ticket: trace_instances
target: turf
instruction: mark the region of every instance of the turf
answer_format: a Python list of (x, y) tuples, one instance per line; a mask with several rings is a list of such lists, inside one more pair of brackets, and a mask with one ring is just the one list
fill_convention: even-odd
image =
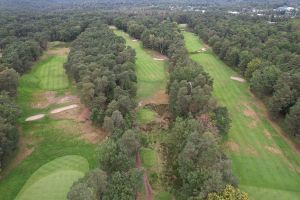
[(155, 200), (173, 200), (174, 199), (172, 195), (170, 193), (166, 192), (162, 192), (158, 193), (155, 197)]
[[(213, 94), (220, 104), (227, 106), (232, 120), (232, 126), (229, 132), (225, 147), (232, 162), (234, 173), (238, 177), (241, 187), (244, 191), (248, 192), (251, 199), (286, 199), (293, 200), (300, 199), (300, 157), (296, 152), (279, 133), (275, 124), (268, 120), (265, 106), (249, 92), (249, 83), (241, 83), (231, 80), (230, 76), (238, 76), (232, 69), (227, 66), (210, 50), (197, 54), (191, 54), (191, 58), (202, 65), (206, 71), (211, 75), (214, 80), (214, 90)], [(202, 42), (195, 37), (192, 33), (184, 32), (183, 33), (187, 46), (192, 43)], [(274, 151), (268, 150), (268, 147), (272, 147)]]
[(136, 53), (136, 71), (138, 83), (137, 87), (137, 99), (140, 100), (151, 97), (159, 90), (166, 88), (167, 80), (168, 76), (166, 70), (166, 61), (160, 61), (154, 60), (152, 56), (146, 51), (144, 49), (140, 41), (132, 41), (132, 38), (127, 34), (122, 31), (114, 29), (115, 34), (122, 37), (126, 40), (126, 44), (135, 49)]
[(142, 164), (145, 168), (149, 168), (157, 164), (157, 161), (156, 154), (155, 150), (148, 148), (143, 148), (140, 150), (141, 156)]
[(188, 51), (189, 52), (191, 53), (196, 52), (202, 48), (204, 47), (204, 43), (199, 39), (199, 37), (194, 34), (190, 33), (192, 34), (189, 34), (189, 37), (185, 37), (185, 41), (186, 47)]
[[(71, 120), (63, 120), (53, 119), (46, 117), (41, 120), (28, 123), (24, 121), (26, 117), (41, 113), (45, 113), (54, 108), (56, 106), (51, 106), (45, 109), (32, 109), (31, 104), (35, 94), (52, 90), (59, 94), (63, 94), (66, 92), (72, 92), (73, 88), (69, 83), (69, 81), (61, 81), (54, 86), (51, 84), (48, 85), (43, 83), (54, 82), (42, 80), (43, 74), (48, 69), (53, 67), (59, 70), (60, 74), (52, 71), (47, 73), (48, 79), (55, 80), (65, 80), (66, 76), (65, 74), (61, 74), (63, 72), (63, 64), (66, 58), (57, 56), (43, 56), (33, 67), (31, 71), (27, 73), (20, 78), (17, 97), (17, 102), (22, 110), (22, 114), (18, 121), (22, 137), (33, 141), (34, 145), (32, 145), (34, 149), (33, 153), (24, 160), (15, 168), (10, 171), (9, 174), (0, 180), (0, 199), (10, 200), (14, 200), (28, 179), (41, 167), (51, 161), (62, 156), (75, 155), (81, 156), (87, 160), (91, 168), (94, 168), (98, 165), (96, 157), (95, 145), (86, 142), (78, 138), (81, 131), (74, 128), (78, 124)], [(69, 180), (61, 188), (65, 187), (71, 183), (79, 174), (71, 169), (72, 172), (67, 172), (65, 178)], [(66, 189), (62, 192), (58, 187), (57, 196), (52, 198), (55, 199), (59, 196), (65, 195)], [(51, 179), (64, 178), (62, 174), (52, 175)], [(61, 44), (55, 43), (56, 46)], [(53, 186), (47, 185), (50, 187), (55, 187)], [(35, 185), (32, 190), (36, 187)], [(45, 198), (37, 198), (41, 199)]]
[(86, 159), (80, 156), (64, 156), (56, 159), (44, 165), (37, 170), (28, 180), (18, 195), (16, 200), (23, 200), (40, 199), (50, 200), (52, 199), (61, 200), (65, 200), (70, 187), (73, 183), (75, 181), (82, 177), (83, 177), (84, 173), (89, 170), (89, 165)]
[(142, 108), (138, 110), (137, 115), (137, 122), (140, 124), (146, 124), (152, 122), (155, 118), (156, 113), (150, 109), (144, 108)]

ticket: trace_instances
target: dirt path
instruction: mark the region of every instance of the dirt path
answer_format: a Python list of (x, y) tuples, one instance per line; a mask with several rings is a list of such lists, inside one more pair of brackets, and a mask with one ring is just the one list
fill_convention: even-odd
[[(146, 200), (154, 200), (154, 197), (152, 188), (150, 184), (147, 176), (147, 172), (145, 171), (144, 170), (143, 178), (144, 188), (146, 192)], [(140, 154), (141, 153), (137, 152), (136, 157), (136, 166), (137, 168), (141, 168), (141, 159)]]

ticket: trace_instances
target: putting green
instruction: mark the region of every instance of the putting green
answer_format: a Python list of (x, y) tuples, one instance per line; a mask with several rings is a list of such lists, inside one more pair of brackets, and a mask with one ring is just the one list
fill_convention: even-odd
[(162, 61), (154, 60), (150, 53), (146, 52), (142, 46), (142, 43), (139, 41), (135, 41), (126, 33), (122, 31), (114, 29), (111, 27), (116, 35), (123, 37), (126, 41), (127, 45), (128, 45), (135, 49), (136, 53), (136, 72), (138, 81), (137, 96), (139, 100), (151, 97), (159, 90), (166, 88), (167, 80), (167, 73), (165, 67), (166, 61)]
[(150, 109), (144, 108), (142, 108), (137, 111), (137, 122), (140, 124), (146, 124), (152, 122), (155, 118), (156, 113)]
[[(232, 123), (225, 146), (229, 156), (232, 160), (233, 170), (239, 180), (241, 189), (247, 192), (251, 199), (261, 199), (268, 200), (279, 199), (300, 200), (300, 157), (293, 148), (279, 133), (280, 129), (277, 125), (268, 119), (266, 109), (264, 105), (250, 93), (248, 83), (241, 83), (230, 79), (231, 76), (239, 75), (221, 61), (209, 48), (208, 51), (197, 54), (191, 54), (191, 58), (203, 66), (206, 72), (210, 74), (214, 80), (214, 89), (213, 93), (220, 104), (224, 105), (228, 108)], [(193, 33), (187, 32), (183, 32), (185, 40), (187, 46), (192, 43), (202, 42)]]
[(64, 156), (56, 159), (44, 165), (37, 170), (27, 181), (17, 196), (15, 200), (64, 200), (67, 198), (67, 194), (70, 188), (75, 181), (84, 176), (84, 172), (88, 171), (89, 167), (88, 161), (84, 158), (80, 156), (74, 155)]

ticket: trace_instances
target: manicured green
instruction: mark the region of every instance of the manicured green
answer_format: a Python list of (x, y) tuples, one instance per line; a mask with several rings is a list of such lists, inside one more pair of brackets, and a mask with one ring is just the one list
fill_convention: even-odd
[(142, 109), (139, 109), (136, 115), (137, 115), (137, 122), (140, 124), (146, 124), (152, 122), (155, 118), (156, 113), (150, 109), (144, 108), (140, 108)]
[(137, 99), (140, 100), (148, 98), (153, 96), (158, 90), (166, 88), (167, 80), (166, 61), (162, 61), (154, 60), (150, 53), (144, 50), (141, 41), (135, 41), (127, 34), (122, 31), (114, 29), (114, 33), (119, 36), (122, 36), (126, 41), (127, 45), (128, 45), (135, 49), (136, 53), (136, 71), (138, 82)]
[(187, 52), (193, 53), (198, 51), (202, 49), (200, 48), (204, 48), (204, 44), (198, 36), (192, 33), (190, 33), (189, 36), (184, 38), (187, 50), (189, 51)]
[[(232, 120), (232, 126), (224, 145), (232, 162), (234, 172), (239, 180), (241, 189), (249, 193), (250, 199), (265, 199), (263, 200), (284, 199), (295, 200), (300, 198), (300, 157), (296, 152), (279, 133), (277, 126), (268, 119), (266, 109), (264, 105), (249, 92), (249, 83), (241, 83), (230, 79), (231, 76), (239, 76), (232, 69), (227, 66), (210, 50), (197, 54), (191, 54), (191, 58), (202, 65), (206, 71), (211, 75), (214, 80), (214, 91), (213, 93), (219, 104), (227, 106)], [(190, 32), (183, 32), (188, 49), (191, 43), (202, 42)]]
[(141, 148), (140, 152), (141, 156), (142, 164), (145, 168), (149, 168), (157, 164), (157, 161), (156, 154), (155, 150), (148, 148)]
[(26, 200), (39, 199), (50, 200), (54, 199), (59, 200), (65, 200), (68, 192), (73, 182), (84, 176), (84, 172), (88, 171), (89, 167), (88, 161), (84, 158), (80, 156), (72, 155), (74, 156), (64, 156), (56, 159), (44, 165), (37, 170), (28, 180), (18, 195), (16, 200)]
[[(55, 89), (54, 91), (59, 95), (69, 92), (73, 89), (69, 84), (69, 81), (62, 81), (54, 87), (50, 84), (41, 84), (41, 77), (44, 77), (43, 72), (47, 69), (51, 71), (52, 67), (58, 69), (56, 64), (59, 66), (61, 74), (66, 57), (54, 56), (48, 57), (44, 55), (39, 62), (33, 66), (32, 70), (21, 77), (18, 89), (17, 102), (22, 110), (22, 114), (19, 120), (19, 124), (22, 137), (31, 142), (34, 150), (29, 156), (8, 173), (5, 177), (0, 180), (0, 199), (10, 200), (14, 200), (17, 195), (28, 180), (38, 169), (53, 160), (62, 156), (75, 155), (81, 156), (88, 161), (90, 168), (94, 168), (98, 166), (95, 145), (88, 143), (80, 138), (80, 130), (76, 121), (70, 120), (53, 119), (48, 117), (32, 122), (25, 122), (25, 119), (30, 116), (41, 113), (45, 113), (58, 106), (65, 106), (63, 105), (52, 105), (44, 109), (33, 109), (31, 106), (32, 102), (38, 93), (45, 92)], [(65, 175), (61, 174), (52, 174), (50, 179), (64, 178), (68, 181), (63, 184), (57, 192), (58, 197), (62, 195), (66, 195), (66, 186), (69, 186), (71, 182), (79, 177), (79, 173), (75, 170), (70, 171), (66, 171)], [(62, 74), (57, 77), (57, 73), (47, 72), (48, 79), (53, 80), (65, 80), (66, 75)], [(29, 190), (32, 191), (44, 186), (38, 184)], [(46, 184), (49, 180), (43, 179), (42, 184)], [(55, 186), (48, 185), (50, 188)], [(44, 197), (37, 199), (45, 199)]]

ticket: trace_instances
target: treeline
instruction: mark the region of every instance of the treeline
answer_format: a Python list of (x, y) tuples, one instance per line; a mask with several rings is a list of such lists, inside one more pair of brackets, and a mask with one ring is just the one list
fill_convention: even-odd
[(300, 117), (300, 32), (299, 19), (289, 19), (279, 22), (270, 24), (264, 19), (242, 16), (239, 17), (215, 14), (210, 13), (205, 15), (194, 15), (182, 17), (177, 17), (177, 19), (184, 19), (189, 25), (204, 41), (210, 45), (215, 53), (224, 61), (245, 77), (250, 83), (250, 89), (258, 96), (262, 98), (266, 101), (271, 116), (275, 119), (284, 118), (286, 126), (288, 127), (290, 132), (294, 135), (300, 134), (299, 123)]
[[(28, 71), (36, 60), (41, 56), (43, 51), (47, 49), (47, 43), (50, 41), (56, 41), (56, 40), (69, 42), (75, 39), (87, 26), (88, 22), (84, 15), (78, 14), (61, 15), (57, 14), (49, 15), (25, 14), (21, 14), (10, 12), (1, 11), (0, 14), (0, 108), (0, 170), (5, 165), (11, 154), (17, 147), (19, 135), (16, 123), (20, 113), (13, 98), (17, 95), (17, 89), (19, 76)], [(98, 16), (88, 19), (91, 21)]]
[(170, 102), (169, 107), (174, 120), (168, 133), (167, 138), (162, 145), (164, 154), (164, 169), (163, 178), (166, 185), (170, 186), (177, 199), (206, 199), (210, 193), (215, 192), (219, 193), (228, 185), (237, 186), (237, 182), (232, 173), (230, 162), (220, 147), (219, 135), (227, 133), (230, 126), (230, 121), (227, 109), (223, 107), (218, 107), (216, 102), (212, 97), (212, 80), (202, 67), (190, 59), (177, 24), (161, 17), (140, 16), (122, 17), (109, 20), (110, 23), (128, 33), (134, 38), (139, 39), (143, 42), (144, 47), (158, 51), (166, 55), (170, 58), (170, 65), (169, 67), (170, 79), (167, 90), (170, 97)]
[(109, 138), (102, 143), (99, 148), (99, 168), (88, 172), (85, 177), (74, 183), (68, 195), (69, 200), (90, 200), (101, 199), (106, 200), (135, 199), (136, 192), (140, 191), (142, 185), (142, 171), (136, 167), (135, 158), (137, 153), (142, 145), (142, 135), (137, 131), (132, 129), (133, 110), (136, 106), (134, 99), (136, 92), (136, 77), (134, 69), (135, 57), (135, 51), (125, 45), (125, 40), (121, 37), (117, 36), (105, 25), (100, 23), (85, 30), (72, 44), (70, 53), (65, 67), (67, 72), (75, 81), (78, 86), (79, 91), (82, 102), (86, 104), (92, 112), (92, 119), (95, 124), (102, 125), (109, 134)]

